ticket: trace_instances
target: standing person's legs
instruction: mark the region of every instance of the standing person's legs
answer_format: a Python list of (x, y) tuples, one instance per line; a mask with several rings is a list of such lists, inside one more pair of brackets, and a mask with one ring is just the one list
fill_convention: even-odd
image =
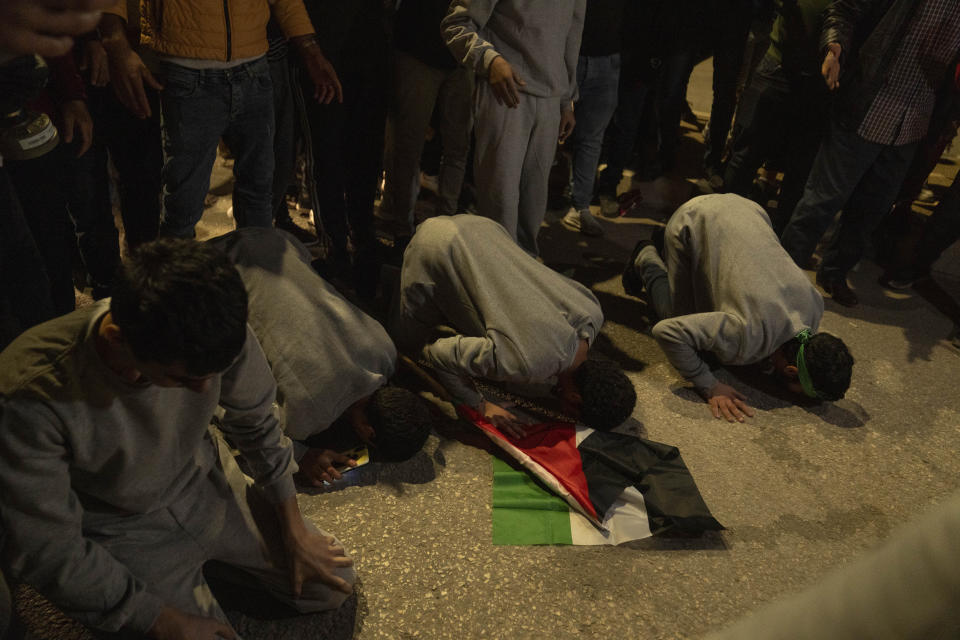
[(229, 123), (222, 136), (235, 157), (234, 172), (233, 207), (237, 228), (251, 226), (269, 228), (273, 226), (272, 189), (274, 177), (274, 97), (269, 64), (265, 57), (231, 70), (227, 74), (231, 94)]
[(740, 1), (733, 4), (725, 3), (718, 16), (721, 23), (715, 27), (720, 33), (714, 50), (713, 61), (713, 96), (709, 126), (709, 138), (704, 159), (704, 165), (708, 175), (720, 174), (728, 134), (737, 104), (737, 83), (743, 61), (750, 24), (750, 3)]
[(159, 235), (191, 238), (195, 236), (195, 226), (202, 216), (205, 196), (209, 190), (211, 172), (216, 156), (218, 143), (229, 122), (232, 102), (230, 85), (222, 72), (193, 70), (171, 63), (163, 63), (161, 67), (164, 89), (161, 93), (161, 125), (164, 161), (161, 176), (161, 215)]
[(385, 159), (386, 181), (382, 206), (385, 214), (398, 237), (412, 236), (414, 226), (414, 211), (420, 186), (420, 159), (428, 126), (444, 77), (444, 72), (429, 66), (402, 51), (394, 51), (393, 91), (391, 106), (387, 117), (385, 143)]
[(673, 170), (676, 160), (676, 155), (680, 139), (680, 121), (686, 99), (687, 81), (696, 62), (697, 54), (694, 50), (678, 51), (663, 60), (657, 91), (659, 139), (659, 156), (663, 173)]
[(774, 148), (783, 143), (785, 129), (793, 124), (784, 118), (791, 98), (789, 88), (779, 63), (767, 55), (759, 64), (744, 91), (738, 108), (729, 158), (724, 175), (724, 186), (727, 191), (747, 197), (752, 193), (757, 170), (771, 155)]
[(517, 224), (517, 239), (520, 246), (533, 255), (539, 255), (537, 239), (547, 208), (550, 171), (556, 154), (561, 116), (561, 100), (554, 98), (538, 98), (521, 93), (521, 103), (518, 109), (527, 109), (534, 118), (523, 162), (520, 179)]
[(274, 172), (272, 184), (272, 196), (271, 207), (276, 221), (284, 221), (290, 219), (286, 203), (286, 192), (293, 178), (296, 159), (296, 128), (295, 103), (292, 91), (292, 72), (288, 55), (284, 54), (269, 61), (271, 80), (273, 88), (275, 125), (274, 138)]
[(439, 201), (437, 209), (437, 215), (452, 215), (456, 213), (464, 179), (470, 147), (473, 118), (473, 106), (474, 72), (466, 67), (459, 67), (455, 70), (448, 72), (441, 87), (438, 100), (440, 116), (439, 127), (443, 152), (439, 177)]
[(844, 207), (851, 195), (882, 149), (882, 145), (868, 142), (860, 137), (856, 132), (845, 129), (834, 120), (819, 149), (801, 198), (781, 236), (781, 242), (784, 248), (801, 268), (806, 268), (819, 241), (838, 211)]
[(610, 56), (580, 57), (578, 64), (578, 79), (579, 99), (575, 106), (576, 124), (569, 143), (573, 150), (572, 177), (572, 205), (576, 210), (588, 209), (592, 198), (604, 133), (617, 106), (620, 65), (619, 53)]
[[(618, 101), (605, 135), (606, 149), (606, 167), (601, 173), (597, 182), (597, 188), (601, 201), (602, 213), (607, 216), (615, 216), (617, 211), (615, 199), (617, 188), (622, 178), (624, 170), (631, 157), (640, 127), (643, 113), (650, 92), (648, 86), (633, 79), (625, 81), (622, 77), (618, 87)], [(614, 200), (608, 205), (605, 200)]]
[[(510, 108), (497, 102), (487, 80), (478, 79), (476, 90), (476, 107), (474, 172), (477, 192), (477, 210), (479, 214), (492, 219), (503, 225), (514, 240), (518, 240), (518, 210), (520, 197), (521, 181), (528, 145), (536, 114), (530, 111), (526, 99), (526, 94), (521, 94), (521, 104), (516, 108)], [(552, 164), (552, 156), (547, 164), (547, 170)]]
[(157, 237), (161, 212), (161, 174), (163, 166), (162, 138), (160, 124), (160, 103), (158, 91), (146, 89), (152, 116), (140, 120), (118, 101), (112, 88), (99, 89), (98, 110), (94, 113), (95, 129), (103, 135), (112, 161), (118, 176), (117, 182), (125, 241), (128, 248), (132, 249)]
[(823, 257), (818, 276), (824, 282), (844, 281), (849, 270), (861, 259), (867, 243), (878, 222), (891, 208), (917, 147), (917, 142), (905, 145), (884, 147), (877, 156), (844, 206), (837, 229)]
[(784, 177), (781, 186), (776, 215), (770, 217), (776, 233), (781, 234), (802, 196), (820, 145), (829, 127), (829, 96), (821, 77), (816, 75), (791, 78), (791, 99), (785, 116), (787, 124), (786, 135), (786, 147), (788, 151), (783, 168)]
[(107, 150), (101, 140), (96, 140), (92, 147), (81, 157), (75, 157), (76, 142), (68, 147), (66, 173), (64, 181), (69, 214), (74, 226), (79, 252), (93, 290), (93, 298), (98, 299), (109, 296), (115, 272), (120, 260), (118, 231), (115, 226), (109, 191), (109, 179), (107, 171)]
[(44, 269), (49, 280), (48, 291), (53, 303), (54, 315), (63, 315), (75, 309), (75, 299), (73, 276), (73, 260), (76, 249), (76, 239), (73, 226), (68, 213), (64, 181), (69, 163), (67, 155), (69, 151), (61, 144), (46, 154), (29, 160), (8, 163), (7, 170), (14, 186), (27, 224), (44, 264)]
[(0, 271), (3, 275), (0, 279), (0, 350), (27, 328), (51, 318), (55, 315), (50, 293), (51, 289), (45, 267), (20, 205), (19, 199), (6, 169), (0, 167)]

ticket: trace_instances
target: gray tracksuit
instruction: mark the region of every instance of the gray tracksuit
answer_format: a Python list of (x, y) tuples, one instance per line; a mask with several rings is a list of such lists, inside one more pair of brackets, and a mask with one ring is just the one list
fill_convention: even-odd
[(244, 228), (210, 241), (224, 249), (239, 271), (249, 295), (249, 322), (264, 350), (278, 384), (278, 400), (283, 411), (284, 431), (294, 440), (298, 459), (306, 449), (298, 442), (326, 429), (354, 403), (384, 386), (396, 370), (396, 350), (385, 329), (376, 321), (348, 301), (313, 271), (309, 251), (290, 234), (272, 229)]
[[(405, 253), (401, 274), (399, 307), (391, 327), (400, 348), (418, 354), (441, 375), (442, 381), (457, 400), (477, 408), (483, 398), (468, 381), (472, 377), (514, 382), (546, 382), (571, 365), (581, 338), (592, 344), (604, 320), (596, 297), (584, 286), (561, 275), (530, 257), (514, 243), (501, 225), (478, 215), (431, 218), (420, 225)], [(452, 335), (441, 327), (452, 327)]]
[[(31, 584), (75, 619), (108, 631), (124, 630), (144, 635), (165, 604), (192, 613), (226, 619), (207, 587), (200, 569), (205, 561), (216, 558), (240, 567), (292, 605), (309, 608), (335, 608), (343, 599), (325, 587), (296, 600), (290, 591), (286, 567), (264, 552), (276, 552), (283, 544), (270, 530), (270, 519), (250, 514), (253, 501), (278, 503), (294, 496), (293, 472), (297, 469), (289, 439), (283, 435), (273, 409), (276, 386), (263, 353), (249, 328), (244, 350), (226, 371), (214, 377), (206, 392), (127, 382), (105, 365), (95, 348), (95, 336), (110, 303), (108, 299), (30, 329), (0, 354), (0, 525), (6, 534), (5, 555), (13, 578)], [(207, 429), (218, 403), (224, 409), (221, 431), (246, 459), (260, 491), (250, 491), (230, 454)]]
[(713, 352), (723, 364), (742, 365), (761, 361), (805, 328), (816, 331), (823, 313), (823, 298), (781, 246), (763, 209), (754, 202), (733, 194), (700, 196), (684, 204), (670, 217), (665, 234), (665, 265), (652, 247), (645, 248), (639, 255), (636, 265), (661, 319), (653, 328), (653, 334), (675, 368), (699, 389), (710, 389), (717, 380), (697, 352)]
[[(572, 108), (572, 102), (576, 97), (576, 72), (586, 4), (586, 0), (454, 0), (441, 27), (448, 47), (456, 58), (477, 72), (475, 115), (475, 168), (479, 213), (502, 223), (514, 239), (530, 253), (537, 254), (536, 238), (546, 210), (548, 178), (556, 150), (561, 112)], [(498, 104), (487, 81), (491, 62), (501, 55), (526, 84), (520, 88), (520, 104), (515, 110)]]

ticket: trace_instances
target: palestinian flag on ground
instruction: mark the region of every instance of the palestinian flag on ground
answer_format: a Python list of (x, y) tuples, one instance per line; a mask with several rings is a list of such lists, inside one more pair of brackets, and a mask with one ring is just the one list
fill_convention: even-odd
[[(596, 431), (586, 427), (563, 422), (528, 425), (528, 435), (519, 440), (510, 440), (478, 413), (466, 406), (459, 410), (531, 474), (518, 471), (503, 461), (494, 459), (493, 518), (493, 544), (514, 545), (543, 544), (618, 544), (668, 531), (694, 533), (724, 529), (711, 515), (677, 449), (671, 446), (618, 433)], [(546, 491), (529, 474), (550, 490)]]

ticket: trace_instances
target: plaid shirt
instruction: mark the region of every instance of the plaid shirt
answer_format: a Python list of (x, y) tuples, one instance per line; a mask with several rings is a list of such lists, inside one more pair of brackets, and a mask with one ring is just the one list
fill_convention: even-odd
[(884, 85), (876, 96), (858, 130), (858, 134), (867, 141), (888, 145), (902, 145), (917, 141), (926, 135), (930, 117), (935, 106), (936, 92), (949, 64), (954, 60), (960, 47), (960, 2), (956, 0), (919, 0), (923, 3), (913, 18), (906, 34), (892, 60)]

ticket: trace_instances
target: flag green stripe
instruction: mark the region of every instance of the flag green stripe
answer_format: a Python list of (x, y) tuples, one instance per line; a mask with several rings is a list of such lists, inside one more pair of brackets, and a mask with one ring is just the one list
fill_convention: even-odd
[(514, 470), (508, 463), (492, 456), (494, 481), (493, 486), (493, 505), (492, 514), (493, 544), (501, 545), (572, 544), (569, 507), (564, 500), (541, 487), (527, 472)]

